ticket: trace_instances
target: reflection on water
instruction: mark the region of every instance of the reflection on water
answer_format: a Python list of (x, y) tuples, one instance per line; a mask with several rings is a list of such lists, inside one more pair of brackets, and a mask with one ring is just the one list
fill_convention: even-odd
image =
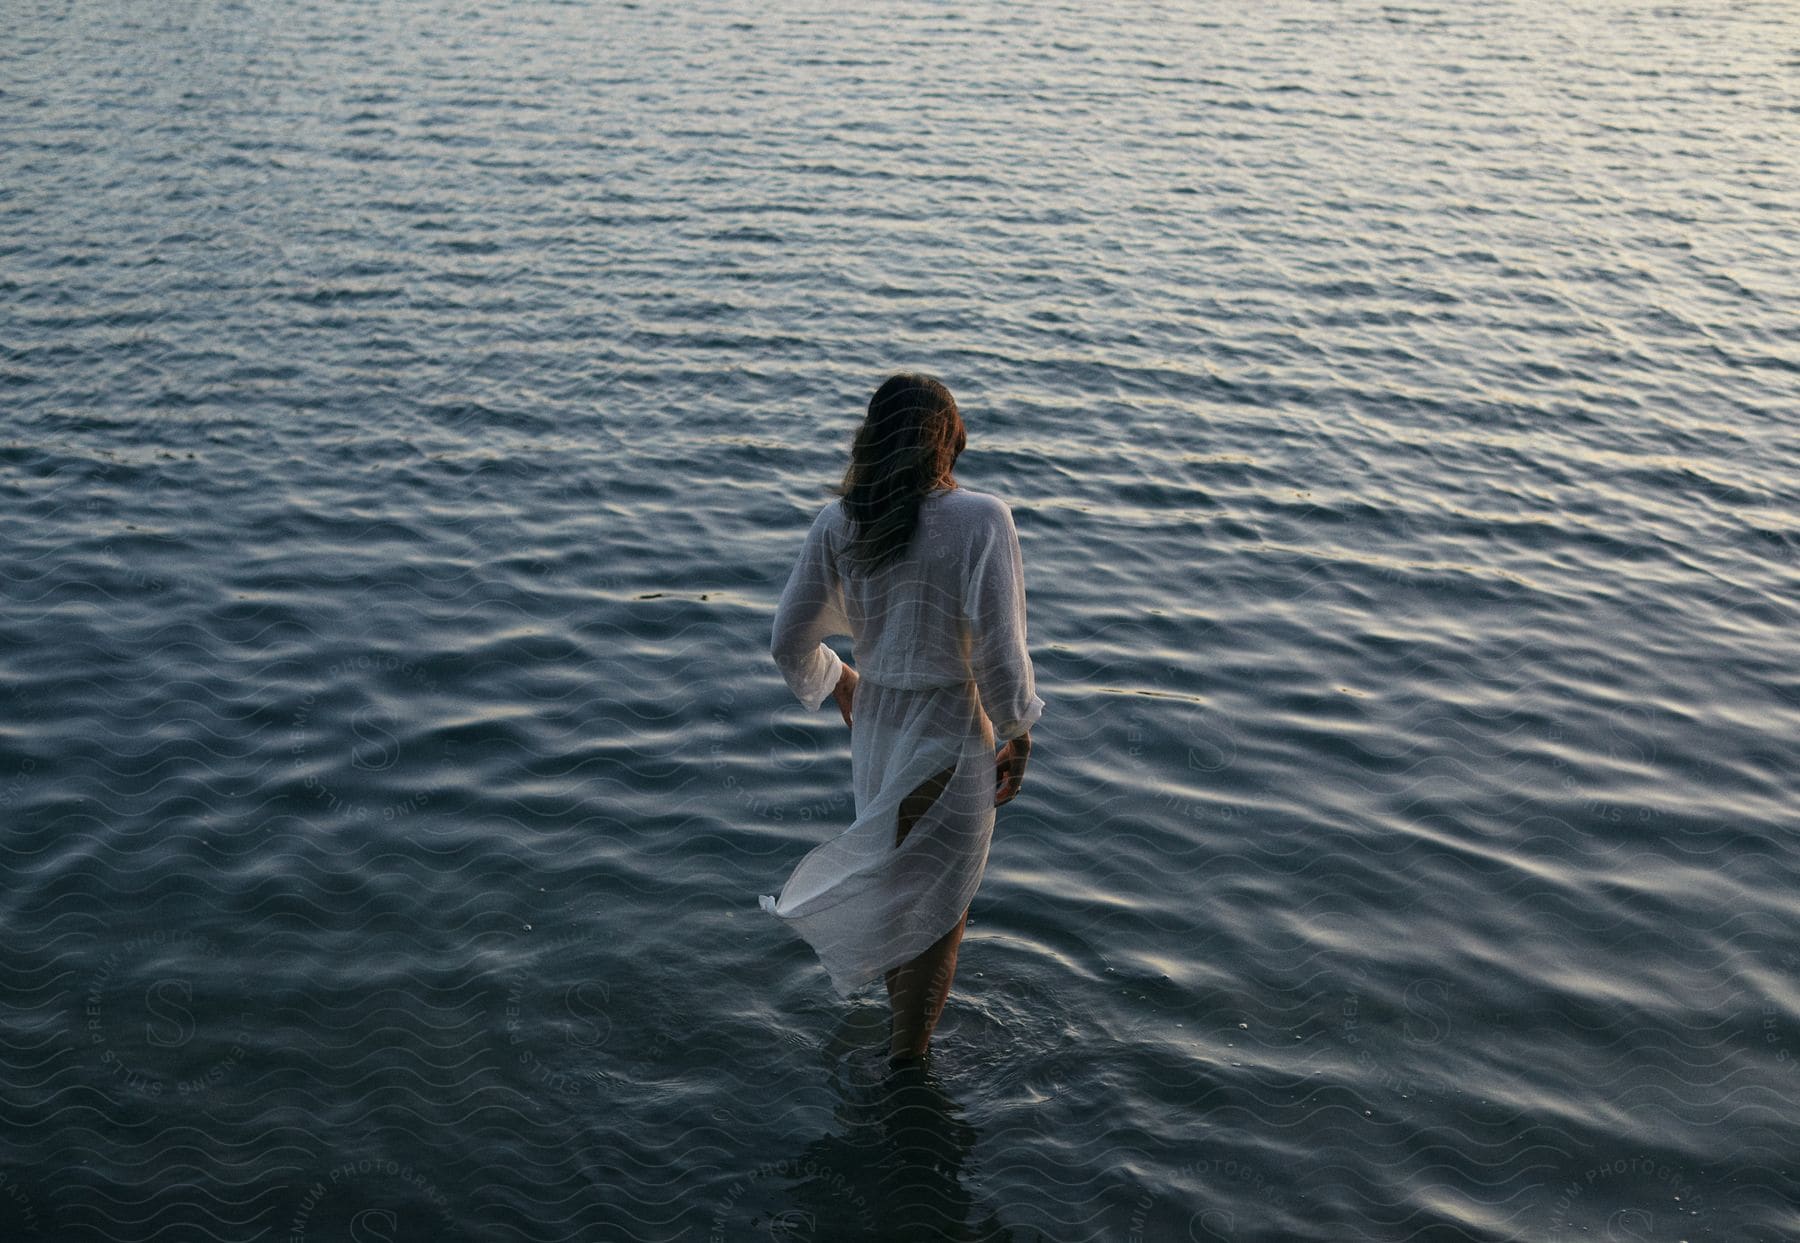
[[(777, 1237), (850, 1243), (945, 1240), (955, 1243), (1027, 1243), (1028, 1236), (1002, 1227), (996, 1207), (982, 1202), (969, 1186), (969, 1162), (978, 1137), (952, 1087), (934, 1065), (887, 1071), (884, 1046), (867, 1042), (828, 1060), (836, 1100), (833, 1126), (787, 1163), (793, 1207), (771, 1220)], [(869, 1026), (861, 1014), (852, 1010), (826, 1050), (842, 1050)]]

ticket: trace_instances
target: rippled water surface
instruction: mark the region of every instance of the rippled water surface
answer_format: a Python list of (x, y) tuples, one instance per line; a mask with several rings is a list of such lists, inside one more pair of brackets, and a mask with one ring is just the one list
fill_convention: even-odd
[[(1799, 17), (1782, 3), (804, 4), (14, 3), (0, 60), (0, 1156), (0, 1238), (136, 1240), (1771, 1240), (1800, 1238), (1800, 642)], [(884, 996), (836, 1002), (808, 947), (756, 908), (805, 851), (850, 818), (848, 733), (792, 701), (766, 652), (775, 598), (875, 384), (901, 366), (936, 372), (959, 396), (971, 438), (958, 478), (1009, 499), (1022, 537), (1043, 719), (1023, 797), (1004, 808), (927, 1084), (883, 1086)]]

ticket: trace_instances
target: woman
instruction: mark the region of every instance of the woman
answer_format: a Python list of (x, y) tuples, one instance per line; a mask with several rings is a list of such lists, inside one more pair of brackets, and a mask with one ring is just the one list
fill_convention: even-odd
[[(955, 400), (936, 378), (906, 372), (889, 377), (872, 396), (836, 497), (817, 514), (778, 604), (770, 650), (791, 691), (810, 709), (833, 696), (851, 733), (855, 820), (842, 834), (806, 855), (776, 898), (764, 896), (760, 903), (809, 940), (841, 996), (884, 974), (892, 1012), (890, 1055), (896, 1065), (923, 1058), (949, 992), (969, 905), (985, 867), (996, 809), (1019, 794), (1031, 746), (1029, 730), (1043, 712), (1027, 647), (1023, 570), (1016, 529), (1005, 501), (958, 486), (951, 471), (967, 439)], [(822, 640), (829, 635), (850, 635), (860, 669), (851, 669)]]

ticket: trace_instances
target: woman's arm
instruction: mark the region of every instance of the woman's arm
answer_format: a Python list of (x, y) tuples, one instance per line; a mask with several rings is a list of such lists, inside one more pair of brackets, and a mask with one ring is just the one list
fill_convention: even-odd
[(1007, 742), (1025, 734), (1041, 715), (1045, 705), (1035, 690), (1034, 672), (1027, 645), (1025, 588), (1021, 550), (1010, 510), (1001, 502), (989, 526), (977, 534), (973, 560), (967, 577), (963, 608), (970, 635), (970, 663), (984, 709), (993, 725), (997, 742)]
[(808, 709), (818, 709), (840, 681), (846, 664), (823, 640), (828, 635), (851, 635), (841, 586), (826, 537), (830, 511), (827, 505), (815, 519), (781, 595), (772, 628), (770, 652), (791, 691)]
[(833, 690), (833, 694), (847, 727), (852, 726), (852, 702), (859, 675), (848, 663), (843, 663), (840, 676)]
[(1031, 747), (1029, 730), (1008, 741), (996, 755), (996, 780), (995, 805), (1000, 806), (1012, 800), (1021, 789)]

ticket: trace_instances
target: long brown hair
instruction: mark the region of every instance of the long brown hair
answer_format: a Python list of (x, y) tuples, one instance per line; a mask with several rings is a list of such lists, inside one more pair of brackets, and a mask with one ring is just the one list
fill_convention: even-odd
[(855, 434), (850, 461), (841, 483), (829, 490), (841, 498), (856, 530), (849, 553), (870, 572), (903, 555), (916, 528), (920, 501), (935, 488), (956, 486), (951, 469), (966, 445), (966, 432), (952, 393), (937, 379), (926, 374), (904, 372), (891, 375), (870, 398), (866, 418)]

